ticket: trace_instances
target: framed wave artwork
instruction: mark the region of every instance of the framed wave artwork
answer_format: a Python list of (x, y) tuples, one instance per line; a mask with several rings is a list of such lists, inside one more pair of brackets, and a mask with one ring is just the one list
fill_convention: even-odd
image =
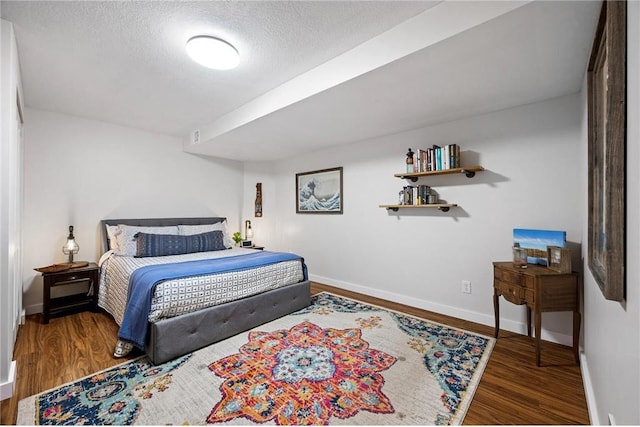
[(343, 167), (334, 168), (301, 173), (296, 173), (296, 213), (343, 214)]

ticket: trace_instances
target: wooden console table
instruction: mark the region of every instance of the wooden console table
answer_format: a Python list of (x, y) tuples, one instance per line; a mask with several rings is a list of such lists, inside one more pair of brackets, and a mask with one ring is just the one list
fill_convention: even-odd
[(578, 347), (581, 322), (581, 315), (579, 309), (580, 293), (578, 277), (578, 273), (559, 273), (542, 266), (529, 264), (525, 269), (513, 267), (512, 262), (494, 262), (494, 290), (495, 338), (498, 338), (499, 330), (499, 296), (501, 295), (508, 301), (514, 304), (521, 305), (526, 304), (527, 310), (527, 335), (531, 337), (531, 312), (533, 308), (535, 319), (536, 358), (536, 365), (540, 367), (540, 352), (541, 312), (573, 311), (573, 349), (575, 361), (579, 363)]

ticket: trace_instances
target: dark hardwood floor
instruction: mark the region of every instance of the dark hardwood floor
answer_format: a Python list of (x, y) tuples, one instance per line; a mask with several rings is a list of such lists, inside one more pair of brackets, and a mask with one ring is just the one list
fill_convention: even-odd
[[(548, 342), (542, 342), (542, 367), (535, 366), (535, 347), (533, 339), (519, 334), (502, 331), (494, 349), (464, 421), (465, 425), (496, 424), (588, 424), (589, 420), (580, 369), (575, 365), (571, 348)], [(28, 316), (25, 325), (21, 326), (13, 356), (17, 363), (17, 382), (14, 397), (1, 402), (0, 424), (15, 424), (18, 400), (124, 362), (124, 359), (114, 359), (111, 355), (116, 339), (118, 327), (109, 314), (85, 312), (52, 319), (49, 325), (42, 325), (40, 315)], [(474, 332), (492, 336), (493, 328), (379, 299), (315, 283), (311, 292), (328, 291)]]

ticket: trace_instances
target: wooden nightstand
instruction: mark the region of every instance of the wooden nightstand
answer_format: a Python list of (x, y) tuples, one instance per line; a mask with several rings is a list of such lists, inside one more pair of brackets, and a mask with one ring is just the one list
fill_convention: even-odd
[(499, 296), (501, 295), (509, 302), (527, 307), (527, 334), (531, 337), (531, 314), (533, 308), (535, 319), (536, 358), (536, 364), (540, 367), (540, 348), (541, 312), (573, 311), (573, 347), (575, 362), (579, 363), (578, 347), (581, 322), (581, 315), (579, 310), (580, 292), (578, 273), (559, 273), (542, 266), (529, 264), (525, 269), (513, 267), (512, 262), (494, 262), (494, 292), (495, 338), (498, 338), (499, 330)]
[(241, 248), (247, 249), (264, 250), (265, 247), (263, 246), (253, 245), (251, 246), (241, 246)]
[[(48, 324), (50, 317), (67, 312), (74, 312), (86, 309), (97, 310), (98, 304), (99, 276), (99, 266), (95, 263), (89, 263), (88, 266), (55, 272), (43, 272), (43, 311), (42, 324)], [(57, 287), (78, 284), (84, 282), (88, 282), (88, 292), (60, 297), (54, 298), (51, 297), (51, 289)]]

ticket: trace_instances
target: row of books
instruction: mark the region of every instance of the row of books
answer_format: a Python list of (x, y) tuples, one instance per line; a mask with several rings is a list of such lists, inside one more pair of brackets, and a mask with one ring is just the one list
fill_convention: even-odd
[(414, 153), (410, 148), (407, 154), (406, 165), (406, 172), (410, 173), (434, 171), (456, 168), (461, 168), (460, 157), (460, 148), (458, 144), (450, 144), (443, 146), (434, 145), (430, 148), (424, 149), (419, 149)]
[(413, 186), (409, 185), (404, 187), (399, 193), (399, 205), (413, 205), (434, 204), (438, 202), (438, 200), (436, 192), (426, 185)]

